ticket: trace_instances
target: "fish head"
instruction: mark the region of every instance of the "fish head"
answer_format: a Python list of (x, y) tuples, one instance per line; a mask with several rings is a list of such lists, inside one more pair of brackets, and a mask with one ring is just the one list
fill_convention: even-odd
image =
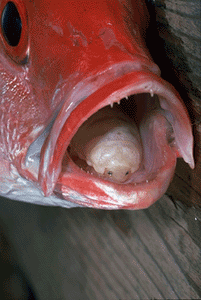
[[(184, 105), (177, 91), (168, 83), (161, 78), (159, 68), (153, 61), (146, 47), (144, 37), (149, 18), (145, 4), (141, 1), (124, 1), (116, 0), (86, 1), (42, 0), (32, 1), (20, 0), (10, 1), (2, 0), (0, 6), (1, 23), (0, 42), (0, 110), (1, 122), (0, 145), (0, 179), (0, 194), (11, 199), (46, 205), (69, 207), (73, 205), (109, 209), (141, 209), (150, 206), (165, 192), (174, 173), (177, 157), (182, 157), (190, 166), (194, 167), (192, 152), (193, 139), (190, 121)], [(137, 146), (140, 161), (136, 163), (137, 169), (133, 167), (132, 161), (123, 158), (121, 164), (116, 154), (114, 170), (118, 172), (117, 178), (123, 178), (118, 166), (122, 167), (125, 177), (129, 173), (129, 177), (121, 182), (112, 178), (108, 165), (104, 165), (104, 172), (98, 172), (91, 166), (87, 164), (85, 158), (88, 154), (86, 145), (92, 141), (87, 138), (89, 129), (95, 123), (100, 128), (109, 128), (108, 119), (112, 118), (105, 108), (110, 108), (119, 103), (118, 110), (126, 114), (123, 118), (118, 114), (114, 119), (119, 124), (120, 120), (129, 127), (134, 123)], [(97, 135), (93, 131), (93, 139), (105, 137), (106, 132)], [(132, 142), (125, 134), (125, 141), (129, 146)], [(103, 114), (107, 120), (101, 123)], [(125, 164), (129, 166), (129, 172), (124, 168)], [(82, 136), (82, 145), (78, 140)], [(108, 169), (107, 176), (102, 175)], [(89, 119), (92, 124), (86, 125)], [(102, 141), (99, 145), (106, 145)]]

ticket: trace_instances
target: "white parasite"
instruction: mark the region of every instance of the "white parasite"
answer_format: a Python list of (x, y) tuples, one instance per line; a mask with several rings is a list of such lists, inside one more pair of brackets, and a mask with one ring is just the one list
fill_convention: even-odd
[(71, 146), (80, 158), (86, 161), (88, 165), (92, 167), (97, 173), (105, 178), (109, 178), (117, 183), (121, 183), (129, 179), (132, 174), (137, 171), (140, 165), (142, 157), (142, 152), (138, 130), (133, 121), (131, 122), (121, 111), (107, 107), (105, 107), (89, 118), (80, 128), (71, 142)]

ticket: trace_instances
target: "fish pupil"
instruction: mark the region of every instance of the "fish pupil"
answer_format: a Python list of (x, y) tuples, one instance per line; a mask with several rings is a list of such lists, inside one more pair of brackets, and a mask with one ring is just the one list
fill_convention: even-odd
[(1, 25), (3, 33), (4, 36), (7, 42), (10, 46), (14, 47), (18, 45), (20, 40), (22, 28), (22, 24), (20, 16), (18, 11), (14, 3), (10, 1), (10, 2), (7, 3), (3, 11), (1, 18)]

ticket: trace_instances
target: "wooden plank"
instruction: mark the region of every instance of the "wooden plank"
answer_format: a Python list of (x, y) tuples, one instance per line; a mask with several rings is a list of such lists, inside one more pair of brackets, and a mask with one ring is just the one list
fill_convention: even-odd
[[(196, 167), (193, 171), (183, 162), (179, 160), (176, 170), (176, 174), (167, 193), (175, 201), (182, 201), (189, 205), (201, 206), (201, 144), (201, 129), (200, 125), (201, 121), (201, 36), (201, 24), (200, 13), (201, 4), (199, 0), (190, 1), (184, 0), (147, 1), (151, 14), (151, 20), (155, 25), (159, 35), (158, 39), (156, 38), (157, 47), (150, 47), (152, 54), (162, 71), (162, 76), (173, 84), (180, 93), (186, 105), (192, 120), (193, 129), (195, 140), (195, 153)], [(152, 6), (156, 9), (151, 10)]]
[(0, 223), (3, 228), (8, 241), (12, 241), (13, 255), (21, 268), (27, 276), (38, 299), (116, 299), (199, 299), (201, 295), (201, 241), (200, 237), (201, 227), (201, 214), (195, 209), (186, 207), (178, 202), (176, 207), (168, 197), (164, 196), (158, 202), (148, 209), (140, 211), (102, 211), (82, 208), (66, 209), (51, 207), (43, 207), (2, 199), (1, 200)]
[(156, 0), (158, 1), (155, 1), (155, 6), (158, 7), (163, 8), (168, 11), (171, 11), (175, 13), (183, 16), (186, 17), (186, 16), (194, 18), (196, 17), (199, 18), (200, 16), (200, 10), (201, 8), (200, 1), (196, 0), (192, 1), (180, 0), (176, 0), (160, 1)]
[(184, 17), (171, 11), (165, 10), (165, 11), (160, 8), (156, 8), (157, 21), (165, 25), (169, 25), (174, 32), (185, 33), (183, 34), (191, 35), (191, 37), (199, 39), (200, 37), (200, 18), (198, 15), (197, 18), (188, 17)]

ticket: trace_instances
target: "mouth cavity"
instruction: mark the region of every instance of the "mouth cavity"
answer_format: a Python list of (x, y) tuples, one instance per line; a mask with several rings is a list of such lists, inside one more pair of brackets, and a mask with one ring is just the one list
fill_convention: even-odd
[[(68, 104), (64, 104), (47, 136), (40, 153), (40, 161), (38, 181), (45, 195), (49, 197), (53, 192), (68, 200), (73, 201), (83, 205), (100, 208), (130, 207), (145, 208), (158, 199), (166, 190), (173, 176), (177, 157), (182, 157), (193, 169), (194, 163), (192, 152), (193, 144), (192, 130), (187, 113), (180, 97), (173, 87), (156, 75), (145, 72), (133, 72), (122, 76), (102, 87), (87, 97), (66, 115)], [(68, 103), (75, 103), (76, 99), (70, 99)]]
[(113, 182), (119, 184), (138, 183), (150, 180), (154, 175), (164, 164), (163, 147), (159, 147), (158, 142), (158, 137), (162, 130), (165, 134), (163, 141), (166, 145), (173, 148), (175, 145), (174, 131), (171, 125), (165, 117), (165, 111), (161, 109), (158, 96), (154, 94), (144, 93), (141, 94), (131, 95), (118, 101), (117, 103), (112, 103), (100, 109), (86, 120), (81, 126), (73, 137), (66, 151), (62, 164), (62, 172), (66, 172), (68, 168), (69, 159), (83, 172), (87, 175), (91, 175), (109, 182)]

